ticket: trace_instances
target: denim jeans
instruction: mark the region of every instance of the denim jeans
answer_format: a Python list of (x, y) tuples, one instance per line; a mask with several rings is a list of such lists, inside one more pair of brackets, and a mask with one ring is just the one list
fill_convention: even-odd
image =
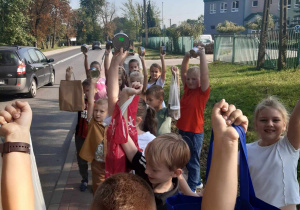
[(82, 180), (84, 180), (88, 181), (88, 165), (87, 161), (86, 161), (79, 156), (79, 154), (85, 139), (77, 135), (75, 135), (75, 143), (77, 154), (77, 159), (80, 175), (82, 176)]
[(186, 166), (188, 171), (188, 178), (187, 182), (192, 191), (195, 191), (196, 187), (196, 186), (201, 184), (200, 169), (200, 158), (203, 141), (204, 133), (200, 133), (184, 132), (186, 131), (179, 130), (179, 134), (181, 135), (188, 145), (190, 149), (191, 154), (191, 158)]

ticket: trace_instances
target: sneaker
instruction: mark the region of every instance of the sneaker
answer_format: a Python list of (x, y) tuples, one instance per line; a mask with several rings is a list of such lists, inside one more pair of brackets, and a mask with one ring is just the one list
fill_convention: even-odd
[(196, 188), (195, 192), (200, 192), (202, 189), (203, 188), (203, 184), (201, 182), (201, 184), (196, 186)]
[(82, 192), (86, 191), (88, 185), (88, 181), (86, 180), (82, 180), (81, 183), (80, 187), (80, 191), (82, 191)]

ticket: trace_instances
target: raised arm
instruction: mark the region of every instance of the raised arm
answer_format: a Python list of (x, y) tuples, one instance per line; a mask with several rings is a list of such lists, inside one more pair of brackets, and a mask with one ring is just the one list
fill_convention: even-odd
[(186, 75), (189, 65), (190, 53), (188, 52), (187, 51), (183, 59), (181, 67), (181, 78), (183, 86), (184, 88), (186, 81)]
[[(10, 153), (3, 154), (3, 161), (1, 185), (1, 189), (2, 205), (3, 209), (16, 210), (22, 209), (27, 210), (34, 210), (34, 194), (31, 173), (31, 165), (30, 156), (28, 153), (18, 152), (12, 152)], [(6, 106), (5, 110), (0, 111), (0, 132), (0, 136), (5, 136), (5, 142), (20, 142), (30, 144), (30, 128), (32, 117), (32, 112), (29, 103), (17, 101), (10, 106)]]
[(140, 56), (141, 64), (142, 62), (143, 72), (144, 80), (143, 85), (143, 89), (142, 93), (145, 93), (147, 88), (148, 80), (148, 74), (147, 69), (145, 63), (145, 56)]
[(91, 79), (89, 91), (88, 96), (88, 102), (87, 117), (88, 121), (92, 118), (93, 114), (94, 105), (95, 91), (96, 87), (97, 79), (93, 79), (95, 78)]
[(166, 73), (165, 58), (164, 60), (165, 54), (160, 54), (161, 63), (162, 65), (161, 79), (164, 83), (165, 81), (166, 77)]
[(214, 132), (214, 145), (211, 166), (202, 202), (202, 210), (233, 210), (234, 208), (237, 194), (238, 178), (238, 172), (237, 168), (238, 164), (237, 160), (238, 158), (238, 140), (239, 136), (236, 130), (231, 125), (233, 122), (237, 125), (242, 125), (242, 126), (246, 132), (248, 125), (248, 119), (244, 116), (240, 110), (236, 110), (235, 105), (228, 105), (224, 99), (215, 105), (212, 111), (211, 121)]
[(119, 63), (123, 62), (123, 61), (127, 55), (127, 51), (123, 52), (123, 48), (121, 48), (120, 52), (116, 53), (115, 54), (112, 58), (110, 66), (108, 72), (107, 82), (107, 86), (108, 106), (108, 115), (111, 116), (112, 116), (115, 105), (118, 100), (119, 91), (118, 76), (118, 71)]
[(110, 66), (111, 58), (111, 51), (110, 47), (108, 51), (106, 48), (105, 53), (104, 64), (105, 76), (107, 79), (108, 77), (108, 71)]
[(83, 52), (84, 56), (84, 66), (86, 74), (87, 79), (91, 78), (90, 77), (88, 63), (88, 57), (87, 52)]
[(287, 136), (290, 142), (296, 150), (300, 148), (300, 100), (299, 100), (296, 105), (291, 115), (288, 128)]
[(201, 88), (204, 93), (208, 88), (209, 86), (209, 77), (208, 66), (204, 48), (199, 46), (198, 49), (199, 47), (200, 64), (200, 78)]

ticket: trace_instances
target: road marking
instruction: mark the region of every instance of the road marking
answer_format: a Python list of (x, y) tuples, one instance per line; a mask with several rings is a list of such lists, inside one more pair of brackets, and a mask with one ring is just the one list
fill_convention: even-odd
[(81, 53), (83, 52), (79, 53), (64, 59), (57, 62), (58, 63), (53, 64), (54, 67), (56, 65), (64, 62), (77, 56), (83, 54)]

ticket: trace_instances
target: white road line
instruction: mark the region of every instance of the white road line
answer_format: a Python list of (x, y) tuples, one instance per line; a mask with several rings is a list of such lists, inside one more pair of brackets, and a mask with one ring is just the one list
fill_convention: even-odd
[(54, 67), (56, 65), (62, 63), (72, 58), (82, 54), (82, 53), (83, 52), (79, 53), (64, 59), (57, 62), (58, 63), (53, 64)]

